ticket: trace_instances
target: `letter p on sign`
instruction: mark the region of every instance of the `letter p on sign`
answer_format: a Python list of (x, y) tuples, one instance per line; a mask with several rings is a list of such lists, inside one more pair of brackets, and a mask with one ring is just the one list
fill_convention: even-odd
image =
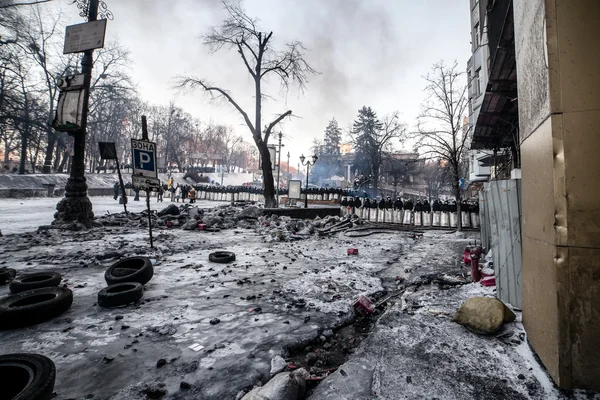
[(146, 164), (152, 163), (151, 162), (151, 157), (149, 153), (145, 152), (140, 152), (140, 168), (145, 169), (146, 169)]

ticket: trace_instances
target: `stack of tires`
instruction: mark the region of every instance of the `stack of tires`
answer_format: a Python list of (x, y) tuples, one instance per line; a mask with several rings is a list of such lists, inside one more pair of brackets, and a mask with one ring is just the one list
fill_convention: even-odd
[[(60, 274), (53, 272), (41, 272), (21, 275), (17, 276), (16, 271), (10, 268), (0, 268), (0, 285), (9, 284), (9, 289), (12, 295), (0, 299), (0, 329), (5, 330), (18, 328), (39, 323), (53, 318), (68, 310), (71, 306), (73, 299), (72, 291), (63, 287), (58, 287), (62, 279)], [(56, 371), (53, 361), (43, 355), (26, 353), (0, 355), (0, 399), (23, 399), (48, 400), (52, 398), (55, 383)]]
[(122, 259), (109, 267), (105, 273), (105, 279), (108, 285), (98, 293), (98, 305), (109, 308), (127, 305), (139, 301), (143, 296), (143, 287), (153, 276), (153, 266), (151, 261), (148, 257), (135, 256)]
[(12, 294), (0, 300), (0, 329), (13, 329), (40, 323), (53, 318), (65, 312), (71, 307), (73, 300), (73, 294), (71, 290), (65, 287), (58, 287), (62, 279), (61, 275), (55, 272), (40, 272), (16, 276), (15, 269), (1, 269), (0, 274), (0, 280), (3, 284), (10, 283), (9, 288)]

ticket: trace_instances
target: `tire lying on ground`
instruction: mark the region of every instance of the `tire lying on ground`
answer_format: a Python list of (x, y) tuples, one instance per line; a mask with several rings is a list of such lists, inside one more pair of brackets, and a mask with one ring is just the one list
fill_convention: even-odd
[(118, 283), (133, 282), (137, 282), (145, 285), (153, 276), (153, 267), (150, 258), (138, 256), (125, 258), (113, 264), (105, 273), (105, 279), (108, 285), (113, 285)]
[(9, 288), (12, 293), (20, 293), (29, 290), (48, 287), (55, 287), (59, 285), (62, 279), (61, 274), (54, 272), (40, 272), (36, 273), (21, 275), (11, 281)]
[(236, 260), (236, 256), (233, 252), (223, 251), (218, 251), (210, 254), (209, 255), (209, 261), (217, 263), (228, 263)]
[(47, 400), (52, 397), (55, 381), (56, 372), (54, 363), (48, 358), (44, 356), (36, 354), (9, 354), (5, 355), (0, 355), (0, 386), (2, 393), (2, 399), (23, 400)]
[(0, 329), (11, 329), (36, 324), (48, 320), (65, 312), (72, 306), (73, 296), (71, 289), (60, 287), (50, 287), (31, 290), (6, 297), (0, 300)]
[(120, 283), (109, 286), (101, 290), (98, 294), (98, 304), (103, 307), (114, 307), (126, 305), (137, 301), (143, 297), (143, 285), (138, 282), (126, 282), (124, 283)]
[(11, 268), (0, 268), (0, 285), (2, 285), (6, 284), (10, 282), (15, 278), (16, 274), (16, 270), (15, 270)]

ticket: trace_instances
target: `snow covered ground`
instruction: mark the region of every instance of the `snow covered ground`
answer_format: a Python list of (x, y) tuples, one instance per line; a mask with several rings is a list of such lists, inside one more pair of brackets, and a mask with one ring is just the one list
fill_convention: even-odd
[[(234, 399), (239, 392), (270, 380), (270, 359), (275, 355), (287, 355), (291, 349), (320, 349), (321, 362), (341, 344), (338, 328), (352, 320), (351, 304), (357, 295), (396, 290), (398, 282), (419, 287), (414, 293), (393, 299), (369, 336), (349, 338), (361, 342), (354, 355), (312, 392), (311, 400), (436, 398), (441, 399), (600, 399), (596, 393), (559, 393), (528, 347), (519, 316), (495, 336), (478, 336), (449, 321), (459, 304), (471, 295), (494, 296), (493, 289), (474, 284), (447, 288), (432, 282), (432, 276), (465, 277), (468, 270), (460, 261), (460, 252), (475, 233), (457, 235), (439, 231), (427, 232), (421, 237), (410, 232), (388, 232), (358, 237), (340, 233), (326, 237), (314, 235), (300, 241), (281, 242), (268, 233), (281, 221), (213, 232), (158, 228), (154, 232), (155, 249), (149, 249), (147, 230), (134, 215), (127, 226), (106, 226), (85, 231), (36, 230), (37, 226), (50, 224), (57, 198), (0, 202), (0, 230), (18, 232), (0, 237), (0, 267), (10, 266), (20, 273), (53, 270), (61, 273), (65, 285), (73, 290), (74, 302), (69, 310), (55, 319), (34, 326), (0, 332), (1, 352), (37, 352), (53, 359), (57, 367), (56, 399), (84, 399), (133, 400), (155, 398), (172, 400), (211, 399)], [(119, 258), (138, 254), (155, 259), (154, 278), (145, 285), (144, 297), (139, 303), (107, 310), (97, 305), (97, 292), (105, 286), (104, 270)], [(121, 206), (111, 198), (92, 198), (96, 215), (121, 212)], [(236, 252), (236, 261), (227, 265), (208, 262), (208, 255), (217, 249)], [(131, 201), (130, 210), (141, 211), (146, 205)], [(359, 248), (359, 256), (346, 256), (346, 248)], [(7, 286), (0, 286), (0, 297), (9, 295)], [(334, 329), (331, 338), (321, 339), (327, 329)], [(215, 202), (200, 202), (199, 207), (215, 206)], [(171, 202), (165, 202), (152, 208), (162, 208)]]
[[(54, 196), (54, 198), (1, 199), (0, 200), (0, 230), (3, 234), (22, 233), (35, 230), (38, 226), (45, 225), (49, 225), (53, 221), (57, 203), (62, 199)], [(94, 215), (99, 216), (108, 213), (118, 213), (123, 211), (123, 205), (119, 204), (118, 200), (114, 200), (112, 196), (92, 196), (90, 199), (93, 205)], [(130, 196), (127, 206), (128, 211), (139, 212), (146, 209), (146, 205), (145, 198), (140, 197), (140, 201), (134, 201)], [(167, 206), (171, 200), (166, 200), (158, 204), (154, 198), (151, 202), (151, 209), (155, 210), (159, 210)], [(213, 207), (220, 204), (228, 204), (223, 202), (201, 201), (197, 203), (199, 207), (204, 208)]]

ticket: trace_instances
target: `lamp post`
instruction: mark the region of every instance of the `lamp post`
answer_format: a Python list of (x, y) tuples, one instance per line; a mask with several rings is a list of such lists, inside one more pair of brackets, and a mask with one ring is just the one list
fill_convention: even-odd
[(300, 157), (300, 162), (301, 160), (302, 165), (306, 165), (307, 169), (306, 177), (305, 196), (305, 208), (308, 208), (308, 195), (307, 191), (308, 187), (308, 182), (310, 166), (315, 165), (318, 159), (317, 155), (313, 155), (312, 158), (312, 162), (304, 157), (303, 153)]
[[(54, 224), (77, 222), (91, 228), (94, 216), (92, 209), (92, 204), (88, 196), (88, 188), (85, 176), (85, 144), (87, 129), (88, 110), (93, 62), (93, 49), (85, 51), (81, 61), (81, 72), (83, 76), (83, 91), (81, 119), (80, 129), (73, 133), (74, 138), (72, 164), (69, 178), (65, 187), (65, 197), (57, 205)], [(99, 1), (103, 7), (100, 15), (112, 20), (112, 13), (106, 9), (106, 4), (101, 0), (90, 0), (89, 3), (78, 0), (77, 5), (81, 11), (80, 16), (87, 17), (88, 22), (96, 21), (99, 14)]]
[(287, 179), (289, 183), (290, 177), (290, 154), (288, 150), (287, 157)]

